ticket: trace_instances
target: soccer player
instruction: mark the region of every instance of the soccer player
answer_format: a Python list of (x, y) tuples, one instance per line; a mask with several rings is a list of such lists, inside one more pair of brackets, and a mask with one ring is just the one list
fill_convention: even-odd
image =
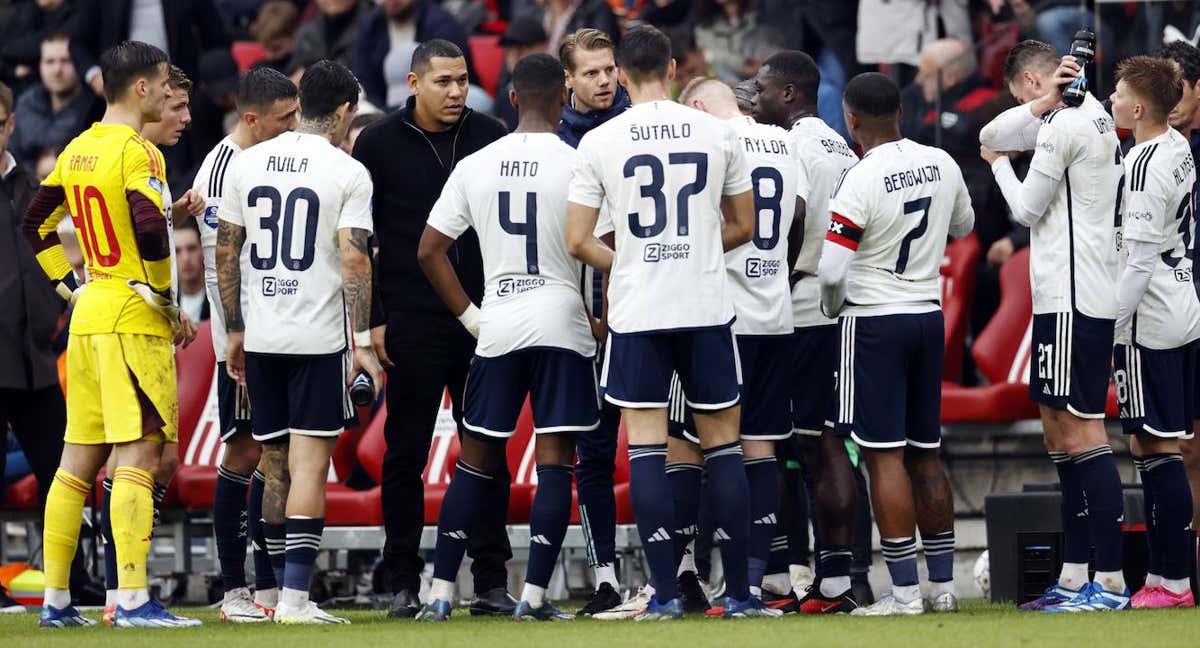
[[(146, 566), (153, 521), (154, 475), (162, 455), (163, 442), (176, 440), (178, 412), (173, 341), (181, 326), (171, 296), (172, 270), (169, 227), (164, 211), (165, 167), (161, 153), (138, 133), (149, 122), (162, 121), (165, 104), (170, 97), (168, 57), (159, 49), (144, 43), (128, 40), (110, 48), (100, 57), (107, 105), (104, 117), (68, 145), (26, 212), (22, 229), (43, 268), (75, 305), (68, 345), (68, 421), (63, 458), (47, 499), (44, 539), (46, 586), (41, 627), (94, 625), (69, 604), (68, 571), (78, 540), (81, 512), (92, 482), (111, 449), (116, 457), (111, 503), (114, 543), (118, 564), (119, 590), (114, 623), (117, 627), (170, 627), (198, 625), (198, 621), (174, 616), (148, 596)], [(78, 286), (55, 229), (69, 209), (83, 248), (89, 282), (85, 288)]]
[[(196, 174), (194, 188), (205, 200), (204, 218), (199, 222), (211, 316), (212, 341), (218, 365), (216, 379), (221, 437), (225, 447), (218, 473), (213, 504), (213, 523), (224, 594), (220, 615), (223, 622), (254, 623), (268, 620), (278, 601), (278, 589), (262, 529), (263, 492), (265, 480), (262, 472), (256, 469), (262, 453), (262, 445), (252, 437), (249, 407), (245, 391), (226, 372), (226, 332), (218, 285), (215, 256), (219, 208), (229, 176), (229, 165), (243, 150), (294, 129), (299, 108), (298, 91), (294, 83), (279, 71), (259, 66), (248, 71), (238, 83), (237, 100), (240, 118), (232, 133), (209, 152)], [(252, 599), (247, 586), (245, 569), (247, 533), (254, 545), (255, 591)]]
[[(732, 89), (721, 81), (704, 79), (693, 82), (682, 91), (679, 102), (725, 121), (735, 130), (750, 168), (756, 220), (752, 240), (725, 254), (731, 296), (737, 317), (733, 325), (742, 371), (740, 427), (741, 443), (748, 483), (751, 525), (748, 548), (748, 579), (751, 596), (763, 597), (763, 582), (775, 530), (779, 504), (778, 470), (775, 459), (775, 443), (792, 435), (791, 408), (793, 361), (793, 320), (788, 277), (788, 252), (794, 240), (791, 236), (796, 207), (800, 160), (794, 140), (785, 129), (760, 123), (740, 113)], [(693, 528), (697, 523), (701, 485), (699, 469), (688, 470), (676, 464), (669, 474), (675, 494), (677, 529)], [(682, 461), (699, 468), (703, 460), (695, 445), (674, 439), (668, 443), (668, 462)], [(779, 607), (796, 602), (789, 583), (779, 594)]]
[(368, 372), (378, 392), (383, 372), (370, 344), (369, 323), (371, 272), (368, 241), (371, 231), (371, 182), (364, 166), (339, 149), (357, 110), (359, 84), (353, 74), (338, 62), (321, 61), (307, 69), (299, 84), (300, 120), (296, 133), (278, 136), (240, 153), (230, 165), (218, 212), (217, 269), (220, 295), (227, 333), (226, 367), (231, 377), (247, 388), (253, 414), (252, 434), (264, 447), (264, 536), (268, 545), (285, 545), (284, 569), (275, 564), (277, 582), (282, 589), (273, 619), (278, 623), (322, 624), (347, 622), (321, 610), (309, 597), (311, 576), (324, 527), (326, 481), (331, 454), (346, 417), (347, 383), (344, 361), (347, 308), (352, 321), (355, 369)]
[[(615, 570), (615, 535), (616, 507), (613, 478), (620, 420), (620, 408), (602, 401), (600, 426), (595, 430), (579, 435), (576, 471), (579, 505), (588, 558), (594, 573), (595, 590), (579, 613), (580, 617), (602, 614), (598, 619), (613, 617), (627, 618), (641, 611), (640, 596), (636, 595), (627, 602), (622, 602)], [(613, 40), (609, 35), (598, 29), (584, 28), (567, 35), (559, 46), (559, 61), (566, 73), (568, 104), (563, 112), (558, 129), (559, 138), (576, 148), (583, 135), (630, 108), (628, 94), (618, 81)], [(583, 290), (590, 314), (603, 318), (603, 274), (589, 267), (584, 279)], [(604, 240), (610, 240), (612, 235), (610, 227), (601, 233)], [(600, 372), (598, 353), (596, 373)]]
[[(721, 602), (727, 616), (760, 616), (766, 608), (748, 591), (746, 547), (749, 532), (748, 487), (738, 437), (740, 371), (731, 326), (735, 315), (727, 286), (724, 253), (750, 240), (754, 224), (750, 171), (735, 132), (716, 118), (671, 102), (669, 89), (675, 71), (668, 38), (652, 26), (636, 26), (625, 35), (617, 54), (621, 78), (634, 106), (583, 137), (569, 192), (567, 245), (573, 256), (610, 275), (608, 324), (610, 344), (602, 378), (605, 399), (622, 408), (630, 444), (632, 501), (655, 592), (639, 621), (681, 618), (671, 529), (675, 518), (665, 470), (668, 390), (672, 371), (677, 371), (695, 417), (708, 472), (729, 595)], [(593, 235), (602, 203), (611, 209), (618, 254)]]
[[(575, 151), (554, 134), (565, 102), (561, 65), (550, 54), (537, 54), (521, 59), (514, 68), (510, 99), (519, 111), (518, 129), (458, 163), (433, 209), (419, 246), (418, 259), (433, 288), (479, 341), (466, 383), (461, 456), (439, 513), (436, 558), (429, 600), (415, 618), (427, 621), (444, 621), (450, 618), (456, 576), (498, 463), (506, 461), (505, 441), (512, 436), (527, 395), (532, 401), (536, 449), (538, 487), (531, 514), (529, 560), (524, 589), (513, 615), (516, 620), (571, 620), (544, 598), (569, 521), (576, 434), (597, 429), (599, 417), (593, 361), (595, 342), (578, 285), (582, 266), (565, 248), (566, 198)], [(456, 239), (470, 227), (479, 235), (486, 280), (482, 309), (470, 301), (446, 255)]]
[[(795, 374), (792, 379), (791, 414), (801, 457), (812, 478), (817, 552), (817, 582), (805, 595), (799, 609), (806, 614), (851, 612), (858, 604), (850, 594), (850, 571), (857, 498), (855, 477), (843, 439), (830, 432), (835, 415), (838, 336), (837, 322), (821, 313), (817, 274), (824, 236), (829, 227), (829, 199), (837, 182), (859, 160), (840, 135), (818, 116), (817, 97), (821, 74), (815, 62), (802, 51), (783, 51), (768, 58), (754, 80), (756, 117), (763, 122), (791, 129), (800, 158), (798, 188), (796, 244), (790, 246), (791, 296), (795, 329)], [(779, 585), (786, 581), (786, 574), (770, 575)], [(786, 537), (776, 544), (786, 546)]]
[[(1031, 227), (1031, 281), (1034, 318), (1029, 382), (1031, 399), (1039, 404), (1047, 448), (1062, 483), (1063, 564), (1058, 581), (1038, 599), (1022, 606), (1028, 610), (1052, 609), (1069, 601), (1068, 610), (1118, 609), (1127, 607), (1129, 598), (1122, 571), (1122, 523), (1124, 512), (1120, 479), (1103, 424), (1111, 364), (1110, 349), (1117, 311), (1116, 288), (1120, 234), (1117, 223), (1120, 195), (1125, 184), (1124, 165), (1112, 118), (1090, 93), (1079, 108), (1060, 107), (1060, 85), (1075, 80), (1079, 67), (1070, 57), (1060, 58), (1052, 46), (1036, 41), (1023, 41), (1012, 49), (1003, 67), (1011, 94), (1024, 104), (1004, 113), (1003, 127), (989, 125), (981, 155), (989, 163), (1016, 222)], [(1017, 179), (1007, 157), (987, 146), (1026, 142), (1036, 129), (1036, 144), (1029, 172), (1023, 183)], [(1095, 546), (1095, 585), (1088, 582), (1089, 553)]]
[(1116, 89), (1111, 98), (1113, 119), (1118, 127), (1132, 130), (1136, 144), (1128, 153), (1127, 193), (1123, 204), (1122, 239), (1127, 251), (1117, 286), (1118, 311), (1115, 328), (1114, 375), (1124, 431), (1133, 435), (1131, 447), (1142, 482), (1148, 530), (1149, 570), (1144, 587), (1131, 597), (1131, 606), (1137, 608), (1194, 607), (1189, 571), (1195, 539), (1191, 526), (1193, 505), (1179, 440), (1191, 437), (1195, 403), (1196, 339), (1200, 337), (1200, 300), (1192, 283), (1193, 223), (1195, 164), (1188, 141), (1168, 124), (1168, 116), (1182, 95), (1181, 76), (1171, 61), (1139, 55), (1118, 64)]
[[(169, 73), (168, 84), (172, 94), (166, 102), (162, 120), (145, 124), (140, 135), (157, 147), (175, 146), (191, 121), (189, 105), (192, 82), (179, 67), (172, 65)], [(113, 625), (118, 594), (117, 562), (111, 522), (111, 506), (112, 476), (117, 468), (114, 454), (110, 453), (106, 466), (107, 477), (102, 481), (103, 497), (101, 527), (108, 549), (105, 553), (106, 600), (102, 620), (107, 625)], [(169, 185), (164, 185), (163, 198), (171, 238), (172, 268), (172, 299), (177, 301), (178, 288), (177, 267), (175, 263), (173, 238), (174, 226), (173, 218), (190, 216), (189, 210), (200, 212), (203, 208), (203, 201), (191, 190), (172, 204)], [(154, 474), (154, 527), (158, 524), (161, 505), (178, 465), (178, 443), (166, 441), (162, 447), (162, 454)], [(181, 309), (179, 314), (181, 326), (174, 342), (187, 347), (196, 335), (196, 326)]]
[(900, 97), (896, 83), (876, 72), (855, 76), (847, 85), (843, 99), (847, 126), (853, 140), (863, 146), (864, 158), (846, 172), (830, 199), (830, 221), (818, 268), (822, 310), (830, 317), (840, 316), (841, 342), (836, 430), (851, 437), (861, 448), (870, 476), (871, 498), (893, 591), (870, 606), (855, 608), (850, 614), (864, 616), (915, 615), (926, 610), (918, 582), (915, 531), (920, 528), (931, 588), (930, 608), (939, 613), (958, 609), (953, 583), (954, 514), (951, 491), (938, 455), (944, 326), (940, 302), (940, 268), (948, 235), (957, 238), (971, 233), (975, 218), (960, 168), (946, 152), (904, 139), (899, 131)]

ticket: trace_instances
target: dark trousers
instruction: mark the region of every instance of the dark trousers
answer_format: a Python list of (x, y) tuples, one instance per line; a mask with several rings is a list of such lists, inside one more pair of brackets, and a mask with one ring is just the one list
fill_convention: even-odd
[[(424, 486), (423, 475), (444, 390), (448, 388), (451, 396), (453, 417), (461, 430), (462, 397), (475, 343), (456, 320), (440, 320), (417, 334), (410, 319), (401, 329), (394, 323), (389, 326), (387, 340), (388, 354), (395, 366), (387, 372), (386, 400), (388, 412), (385, 428), (387, 447), (383, 462), (382, 501), (386, 538), (383, 555), (387, 586), (395, 593), (405, 589), (417, 591), (424, 562), (418, 549), (424, 522)], [(476, 593), (507, 586), (506, 561), (512, 557), (505, 526), (509, 501), (510, 479), (506, 465), (501, 464), (491, 490), (480, 508), (484, 512), (470, 536), (468, 554), (474, 561), (471, 567)]]
[[(10, 426), (38, 482), (40, 505), (44, 510), (47, 495), (62, 456), (66, 423), (66, 409), (64, 396), (59, 386), (55, 384), (41, 389), (0, 389), (0, 431), (6, 423)], [(71, 584), (77, 587), (89, 581), (81, 544), (72, 563)], [(7, 457), (5, 452), (0, 452), (0, 475), (3, 475)], [(89, 480), (95, 476), (79, 475), (81, 479)]]

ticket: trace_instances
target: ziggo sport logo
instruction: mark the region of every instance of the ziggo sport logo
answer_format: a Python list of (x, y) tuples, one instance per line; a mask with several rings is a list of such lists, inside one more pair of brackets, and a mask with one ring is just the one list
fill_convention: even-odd
[(690, 255), (690, 243), (649, 243), (645, 245), (643, 252), (643, 262), (656, 263), (661, 261), (678, 260), (687, 259)]

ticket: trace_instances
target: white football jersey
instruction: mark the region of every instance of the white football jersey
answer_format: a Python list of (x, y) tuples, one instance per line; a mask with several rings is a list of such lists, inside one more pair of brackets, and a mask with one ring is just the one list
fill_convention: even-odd
[(218, 363), (226, 359), (226, 332), (216, 273), (215, 252), (218, 224), (218, 210), (222, 197), (229, 164), (242, 150), (228, 135), (207, 154), (195, 176), (193, 187), (205, 200), (205, 210), (203, 216), (196, 219), (199, 231), (205, 270), (206, 289), (210, 310), (212, 344)]
[(1166, 133), (1132, 148), (1128, 154), (1127, 191), (1124, 200), (1123, 239), (1156, 244), (1160, 253), (1149, 285), (1135, 313), (1133, 329), (1136, 343), (1151, 349), (1175, 349), (1200, 338), (1200, 301), (1192, 282), (1193, 264), (1193, 189), (1196, 173), (1189, 143), (1176, 129), (1168, 129)]
[(736, 195), (751, 189), (750, 174), (740, 139), (729, 125), (710, 115), (665, 99), (636, 105), (585, 135), (581, 142), (568, 196), (570, 202), (611, 211), (617, 249), (610, 277), (608, 325), (617, 334), (725, 325), (735, 318), (728, 287), (721, 239), (722, 217), (719, 203), (722, 195)]
[(230, 164), (218, 215), (220, 219), (246, 228), (246, 238), (241, 255), (243, 317), (246, 325), (245, 348), (247, 352), (300, 355), (317, 355), (341, 352), (347, 347), (346, 319), (337, 231), (351, 228), (372, 231), (370, 175), (362, 164), (317, 134), (289, 133), (247, 149)]
[(429, 216), (428, 225), (455, 240), (470, 227), (475, 229), (480, 240), (485, 279), (485, 287), (476, 355), (492, 357), (531, 347), (548, 347), (569, 350), (591, 358), (596, 350), (581, 291), (583, 264), (569, 255), (565, 241), (567, 189), (576, 152), (553, 133), (511, 133), (459, 162), (451, 174)]
[(903, 139), (872, 148), (860, 162), (849, 170), (831, 200), (831, 217), (826, 244), (840, 244), (858, 251), (848, 268), (845, 315), (876, 315), (907, 312), (926, 312), (940, 308), (940, 270), (949, 232), (968, 230), (973, 222), (974, 214), (960, 168), (945, 151)]
[(736, 334), (763, 335), (792, 334), (793, 324), (787, 263), (788, 240), (795, 210), (799, 161), (795, 142), (788, 132), (778, 127), (758, 123), (749, 117), (739, 116), (729, 121), (743, 145), (750, 172), (754, 194), (756, 218), (753, 239), (725, 254), (736, 318), (733, 329)]
[(804, 229), (800, 252), (793, 269), (805, 274), (792, 289), (792, 303), (795, 327), (817, 326), (837, 323), (821, 313), (819, 284), (817, 274), (822, 245), (829, 226), (829, 202), (834, 188), (847, 170), (858, 162), (858, 158), (842, 137), (819, 117), (806, 117), (796, 121), (791, 130), (799, 150), (800, 161), (797, 194), (805, 203)]
[(1031, 168), (1061, 182), (1045, 213), (1031, 228), (1030, 272), (1033, 295), (1033, 312), (1038, 314), (1077, 311), (1094, 318), (1115, 319), (1117, 310), (1115, 287), (1118, 269), (1119, 230), (1118, 197), (1123, 180), (1124, 166), (1113, 119), (1090, 93), (1080, 107), (1060, 109), (1047, 115), (1039, 131)]

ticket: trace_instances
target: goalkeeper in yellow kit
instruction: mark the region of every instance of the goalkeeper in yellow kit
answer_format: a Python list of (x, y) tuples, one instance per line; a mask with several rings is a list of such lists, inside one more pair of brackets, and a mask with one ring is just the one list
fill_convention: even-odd
[[(170, 297), (171, 261), (168, 225), (164, 211), (165, 165), (160, 151), (138, 134), (146, 123), (160, 121), (169, 91), (167, 55), (154, 46), (130, 40), (110, 48), (100, 59), (107, 108), (102, 120), (69, 143), (28, 207), (23, 224), (25, 236), (58, 291), (74, 303), (67, 354), (67, 425), (64, 454), (47, 498), (43, 547), (46, 585), (41, 627), (94, 625), (70, 605), (69, 568), (78, 540), (82, 507), (110, 447), (116, 462), (111, 497), (112, 523), (118, 567), (119, 589), (115, 627), (173, 627), (199, 625), (198, 621), (173, 616), (148, 596), (146, 566), (152, 529), (154, 476), (163, 443), (177, 439), (178, 407), (173, 341), (179, 326), (179, 314)], [(71, 213), (90, 281), (82, 288), (74, 276), (55, 230), (59, 220)]]

